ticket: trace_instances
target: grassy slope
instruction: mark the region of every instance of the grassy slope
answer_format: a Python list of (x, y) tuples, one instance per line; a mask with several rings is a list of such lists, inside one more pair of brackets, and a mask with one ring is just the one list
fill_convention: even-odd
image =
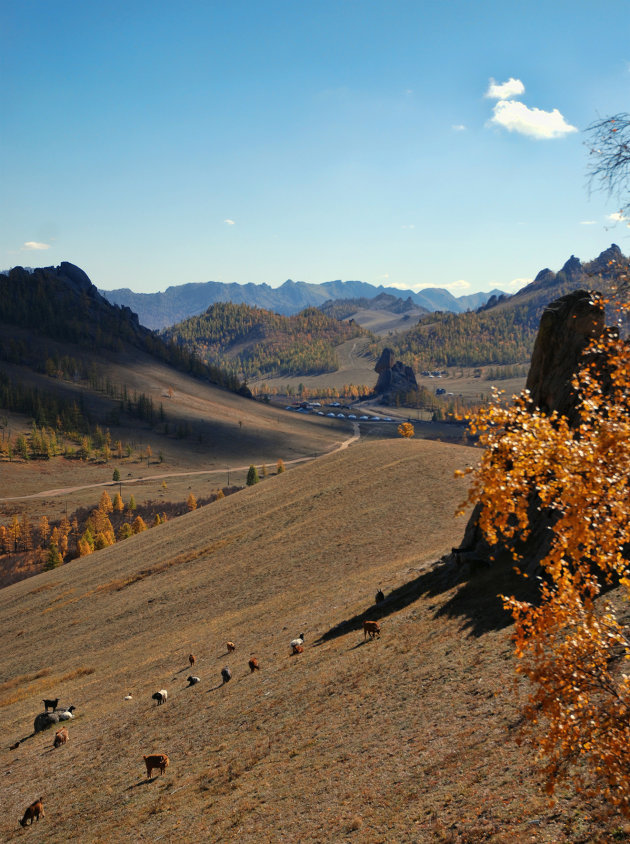
[[(529, 753), (509, 740), (516, 715), (509, 682), (512, 670), (507, 631), (491, 626), (500, 618), (494, 593), (507, 586), (485, 576), (475, 587), (447, 588), (430, 564), (460, 540), (464, 525), (451, 515), (464, 493), (451, 471), (476, 457), (469, 448), (436, 442), (395, 440), (364, 443), (277, 477), (85, 559), (0, 591), (2, 682), (3, 744), (0, 755), (5, 797), (0, 836), (10, 842), (24, 834), (15, 821), (29, 802), (43, 795), (47, 817), (29, 832), (30, 839), (50, 842), (156, 840), (274, 842), (582, 841), (583, 811), (569, 805), (553, 812), (539, 795)], [(44, 696), (78, 706), (67, 745), (53, 751), (51, 732), (36, 735), (11, 753), (7, 745), (29, 733)], [(381, 639), (365, 643), (359, 628), (363, 614), (375, 618), (372, 598), (378, 584), (397, 595), (385, 606)], [(166, 751), (172, 762), (165, 775), (145, 783), (142, 754)], [(190, 649), (197, 655), (198, 687), (185, 688)], [(306, 633), (305, 654), (291, 658), (287, 642), (301, 631)], [(150, 694), (163, 687), (170, 691), (167, 705), (155, 707)], [(229, 663), (234, 680), (220, 688), (220, 668)], [(263, 669), (250, 677), (246, 663), (253, 652)], [(238, 643), (236, 655), (224, 653), (227, 638)], [(34, 677), (45, 666), (51, 674)]]

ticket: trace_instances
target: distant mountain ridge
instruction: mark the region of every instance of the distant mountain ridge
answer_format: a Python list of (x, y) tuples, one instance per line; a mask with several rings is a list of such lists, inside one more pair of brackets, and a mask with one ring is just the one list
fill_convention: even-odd
[(169, 287), (166, 291), (148, 294), (135, 292), (127, 288), (98, 291), (112, 304), (128, 307), (138, 315), (141, 324), (149, 328), (159, 330), (205, 312), (210, 305), (222, 302), (251, 305), (285, 315), (293, 315), (308, 307), (319, 307), (329, 300), (372, 298), (384, 293), (403, 300), (409, 298), (416, 305), (429, 311), (444, 310), (458, 313), (479, 307), (492, 295), (502, 293), (498, 290), (456, 297), (444, 288), (429, 288), (416, 292), (359, 281), (331, 281), (318, 284), (288, 280), (276, 289), (267, 284), (241, 284), (210, 281), (203, 283), (190, 283)]
[[(557, 273), (547, 268), (540, 271), (534, 280), (513, 295), (494, 295), (483, 305), (475, 310), (457, 314), (446, 312), (426, 314), (411, 330), (389, 341), (396, 356), (416, 370), (456, 366), (465, 367), (526, 365), (530, 359), (542, 312), (553, 301), (577, 289), (596, 290), (611, 296), (616, 286), (621, 287), (630, 270), (630, 261), (615, 243), (596, 258), (584, 263), (572, 255)], [(373, 355), (379, 354), (381, 343), (373, 343), (370, 349)]]

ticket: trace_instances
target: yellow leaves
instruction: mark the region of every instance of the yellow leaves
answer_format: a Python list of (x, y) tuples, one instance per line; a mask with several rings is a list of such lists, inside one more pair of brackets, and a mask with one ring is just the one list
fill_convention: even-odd
[[(630, 569), (623, 555), (630, 544), (630, 351), (613, 337), (592, 346), (596, 360), (583, 366), (572, 381), (580, 396), (579, 423), (575, 428), (555, 413), (546, 416), (533, 407), (529, 395), (524, 393), (509, 407), (495, 404), (480, 410), (470, 422), (485, 449), (472, 481), (468, 503), (482, 502), (479, 524), (489, 543), (509, 547), (518, 560), (520, 543), (528, 534), (534, 514), (545, 513), (553, 529), (548, 552), (541, 563), (545, 573), (537, 605), (501, 595), (503, 605), (514, 617), (515, 671), (530, 680), (532, 692), (523, 712), (532, 729), (536, 728), (542, 755), (549, 761), (546, 770), (548, 794), (559, 779), (572, 773), (572, 761), (578, 757), (583, 761), (578, 773), (588, 788), (605, 796), (609, 804), (630, 815), (630, 750), (628, 717), (630, 713), (630, 677), (617, 669), (630, 658), (630, 634), (609, 605), (602, 605), (602, 585), (610, 583), (617, 574), (625, 598), (630, 600)], [(611, 387), (606, 393), (598, 379), (604, 358)]]

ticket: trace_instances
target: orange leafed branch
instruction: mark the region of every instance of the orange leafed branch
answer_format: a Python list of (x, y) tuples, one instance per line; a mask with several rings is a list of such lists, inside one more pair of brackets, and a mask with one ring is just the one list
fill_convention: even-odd
[[(581, 791), (602, 796), (609, 805), (630, 815), (630, 678), (625, 672), (630, 656), (629, 625), (613, 607), (620, 590), (626, 599), (630, 596), (628, 558), (630, 547), (630, 348), (611, 331), (588, 348), (573, 383), (578, 395), (578, 423), (571, 425), (565, 417), (539, 412), (525, 391), (509, 408), (496, 402), (477, 412), (470, 425), (486, 448), (470, 492), (470, 501), (483, 503), (479, 524), (489, 542), (515, 548), (528, 534), (534, 509), (544, 510), (553, 525), (549, 551), (541, 562), (543, 572), (539, 599), (532, 603), (504, 596), (504, 604), (513, 613), (517, 672), (529, 679), (531, 691), (524, 713), (532, 729), (536, 729), (550, 794), (559, 779), (570, 776)], [(608, 596), (601, 596), (604, 589), (616, 587)]]

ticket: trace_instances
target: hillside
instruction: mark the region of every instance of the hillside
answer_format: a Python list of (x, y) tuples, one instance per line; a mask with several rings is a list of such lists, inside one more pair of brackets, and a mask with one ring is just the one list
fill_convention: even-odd
[[(5, 739), (0, 754), (4, 785), (3, 840), (23, 840), (17, 819), (36, 797), (43, 795), (47, 815), (28, 835), (48, 842), (153, 840), (354, 842), (524, 841), (551, 842), (596, 841), (594, 824), (568, 793), (551, 809), (541, 792), (530, 749), (514, 743), (517, 713), (511, 690), (511, 647), (495, 592), (514, 585), (482, 577), (473, 585), (452, 586), (431, 564), (461, 537), (462, 524), (451, 516), (464, 491), (451, 472), (476, 456), (464, 446), (399, 440), (358, 445), (204, 508), (89, 558), (0, 591), (2, 683), (0, 693)], [(53, 751), (51, 731), (28, 737), (43, 697), (56, 697), (77, 707), (67, 744)], [(382, 638), (363, 642), (361, 618), (377, 616), (372, 597), (379, 583), (389, 598), (382, 610)], [(147, 782), (141, 755), (164, 751), (171, 759), (165, 774)], [(291, 658), (287, 641), (304, 631), (305, 653)], [(191, 650), (201, 684), (186, 688)], [(166, 705), (156, 707), (150, 695), (162, 687), (170, 692)], [(233, 680), (221, 687), (219, 671), (229, 663)], [(251, 676), (246, 663), (254, 652), (262, 670)], [(236, 654), (225, 654), (225, 640), (237, 642)], [(19, 738), (26, 739), (14, 752), (7, 747)]]
[[(0, 324), (28, 330), (37, 338), (47, 338), (74, 344), (82, 350), (123, 352), (132, 348), (146, 353), (176, 368), (193, 374), (230, 389), (237, 390), (241, 387), (232, 376), (228, 376), (219, 369), (200, 365), (193, 355), (174, 344), (169, 344), (139, 323), (136, 315), (127, 307), (113, 305), (101, 295), (83, 270), (67, 262), (63, 262), (57, 267), (29, 269), (15, 267), (6, 273), (0, 273)], [(41, 358), (40, 348), (34, 349), (30, 343), (20, 346), (0, 338), (0, 360), (25, 363), (44, 372), (45, 359)]]
[(221, 302), (229, 302), (261, 308), (285, 315), (291, 315), (309, 307), (318, 307), (330, 299), (369, 298), (385, 293), (403, 299), (410, 297), (417, 306), (431, 311), (443, 309), (459, 312), (483, 304), (491, 294), (483, 293), (456, 298), (444, 288), (426, 288), (418, 292), (374, 285), (359, 281), (332, 281), (319, 284), (289, 280), (276, 288), (266, 284), (227, 284), (213, 281), (183, 284), (168, 287), (166, 291), (153, 293), (137, 293), (127, 288), (99, 291), (107, 300), (116, 305), (128, 307), (139, 316), (140, 323), (152, 329), (162, 329), (204, 312), (209, 306)]
[(233, 372), (242, 378), (257, 378), (282, 375), (304, 375), (335, 371), (340, 366), (334, 347), (366, 334), (358, 325), (339, 321), (314, 308), (308, 308), (290, 317), (242, 304), (222, 303), (211, 306), (201, 317), (191, 317), (162, 333), (166, 339), (186, 348), (208, 364)]
[[(547, 268), (539, 272), (535, 280), (512, 296), (492, 296), (486, 304), (474, 311), (460, 314), (436, 313), (422, 317), (417, 325), (405, 334), (387, 343), (404, 362), (419, 370), (454, 366), (472, 367), (525, 364), (529, 361), (542, 311), (550, 302), (574, 290), (582, 288), (609, 291), (617, 278), (628, 270), (629, 261), (614, 244), (592, 261), (583, 264), (573, 255), (557, 273)], [(377, 355), (382, 347), (382, 343), (371, 346), (372, 354)]]

